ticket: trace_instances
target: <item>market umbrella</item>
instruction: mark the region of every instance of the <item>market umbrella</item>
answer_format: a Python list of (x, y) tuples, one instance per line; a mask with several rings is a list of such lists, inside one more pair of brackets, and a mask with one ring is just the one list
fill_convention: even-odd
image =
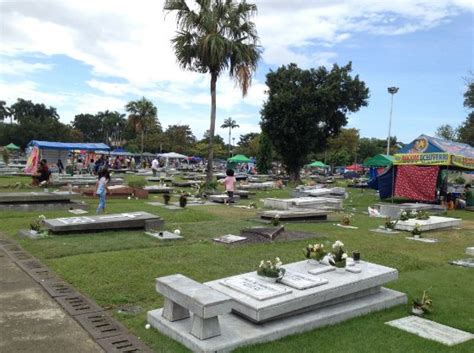
[(384, 167), (389, 166), (393, 164), (394, 159), (392, 156), (383, 154), (379, 154), (365, 161), (363, 165), (365, 167)]
[(6, 149), (14, 150), (18, 150), (21, 148), (13, 143), (8, 144), (10, 145), (5, 146)]
[(329, 166), (320, 161), (316, 161), (312, 162), (313, 163), (307, 165), (307, 167), (314, 167), (325, 168), (329, 167)]
[(240, 154), (239, 154), (227, 159), (227, 162), (236, 163), (250, 163), (253, 161), (244, 155)]

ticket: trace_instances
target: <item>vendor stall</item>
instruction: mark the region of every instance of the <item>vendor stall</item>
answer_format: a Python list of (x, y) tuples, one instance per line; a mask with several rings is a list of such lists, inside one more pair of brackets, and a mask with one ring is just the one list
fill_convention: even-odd
[(474, 170), (474, 148), (466, 144), (459, 143), (425, 135), (422, 135), (401, 149), (399, 153), (394, 155), (394, 165), (388, 171), (377, 177), (381, 199), (394, 196), (418, 201), (433, 202), (437, 201), (438, 197), (447, 191), (447, 172), (451, 170), (458, 171)]

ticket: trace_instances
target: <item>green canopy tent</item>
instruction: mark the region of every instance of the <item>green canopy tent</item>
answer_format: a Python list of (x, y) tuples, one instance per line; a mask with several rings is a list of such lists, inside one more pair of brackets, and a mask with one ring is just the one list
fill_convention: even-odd
[(228, 164), (229, 163), (250, 163), (253, 161), (244, 155), (240, 154), (239, 154), (227, 159)]
[(379, 154), (366, 160), (363, 164), (364, 167), (385, 167), (390, 166), (392, 165), (394, 161), (394, 157), (384, 154)]
[(307, 165), (307, 167), (313, 167), (324, 168), (328, 168), (329, 166), (320, 161), (315, 161)]
[(6, 149), (13, 150), (20, 150), (20, 147), (14, 144), (15, 143), (11, 143), (6, 146), (5, 147)]

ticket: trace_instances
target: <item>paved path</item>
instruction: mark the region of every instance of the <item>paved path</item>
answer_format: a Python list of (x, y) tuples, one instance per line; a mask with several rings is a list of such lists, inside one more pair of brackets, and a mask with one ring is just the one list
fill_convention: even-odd
[(56, 352), (79, 353), (102, 353), (103, 351), (97, 343), (91, 339), (89, 335), (74, 319), (67, 315), (59, 305), (45, 292), (43, 288), (17, 266), (4, 251), (0, 249), (0, 353), (47, 353)]

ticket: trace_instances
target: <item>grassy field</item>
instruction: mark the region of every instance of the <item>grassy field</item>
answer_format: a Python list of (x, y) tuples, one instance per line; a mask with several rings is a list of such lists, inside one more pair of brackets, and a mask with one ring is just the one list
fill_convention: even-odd
[[(165, 218), (165, 230), (181, 229), (184, 240), (161, 242), (138, 231), (108, 232), (47, 237), (39, 240), (20, 239), (15, 236), (19, 228), (29, 228), (29, 223), (41, 213), (5, 212), (0, 213), (0, 230), (47, 264), (60, 276), (107, 309), (133, 332), (157, 352), (188, 352), (186, 348), (154, 330), (145, 330), (146, 311), (163, 306), (162, 297), (155, 292), (154, 283), (156, 277), (180, 272), (198, 281), (206, 281), (253, 270), (261, 259), (279, 257), (285, 262), (302, 261), (302, 249), (309, 240), (232, 246), (219, 245), (211, 241), (213, 237), (229, 233), (238, 234), (242, 228), (259, 224), (255, 210), (239, 209), (220, 205), (192, 207), (181, 210), (170, 210), (145, 204), (144, 200), (113, 200), (107, 201), (107, 209), (110, 213), (126, 211), (147, 211)], [(338, 239), (342, 241), (348, 251), (359, 250), (363, 259), (396, 268), (400, 271), (399, 279), (387, 286), (407, 294), (410, 301), (427, 288), (434, 302), (434, 312), (428, 316), (431, 320), (474, 333), (474, 270), (448, 265), (449, 260), (464, 258), (465, 247), (474, 245), (474, 213), (453, 210), (447, 214), (464, 219), (463, 229), (435, 232), (430, 235), (440, 240), (438, 244), (427, 244), (405, 240), (406, 233), (390, 236), (373, 233), (368, 230), (384, 223), (382, 219), (369, 218), (365, 213), (368, 206), (378, 201), (373, 191), (349, 190), (350, 196), (345, 202), (345, 210), (356, 213), (352, 224), (358, 226), (357, 230), (344, 229), (334, 226), (342, 214), (333, 214), (331, 221), (323, 223), (302, 223), (285, 225), (287, 229), (314, 232), (316, 237), (312, 241), (331, 243)], [(408, 315), (409, 306), (399, 306), (392, 309), (358, 318), (336, 325), (285, 338), (274, 342), (241, 348), (236, 352), (269, 352), (273, 353), (302, 352), (470, 352), (474, 352), (474, 340), (451, 348), (386, 326), (384, 322)], [(283, 197), (291, 195), (288, 189), (258, 193), (254, 198), (261, 208), (260, 199), (267, 197)], [(140, 306), (143, 310), (137, 314), (120, 314), (117, 309), (123, 306)], [(71, 216), (67, 211), (43, 213), (48, 218)], [(12, 183), (11, 178), (0, 178), (0, 190), (12, 191), (1, 186)], [(98, 200), (86, 199), (93, 211)], [(162, 201), (161, 197), (152, 196), (148, 201)], [(244, 199), (241, 204), (250, 203)]]

